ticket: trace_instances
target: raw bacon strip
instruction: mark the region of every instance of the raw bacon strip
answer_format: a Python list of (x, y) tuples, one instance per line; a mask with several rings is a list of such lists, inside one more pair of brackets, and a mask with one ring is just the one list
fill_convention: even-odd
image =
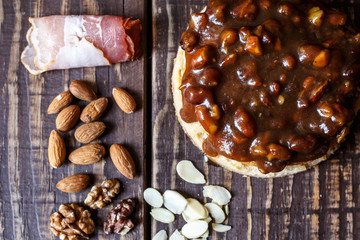
[(29, 45), (25, 48), (21, 56), (21, 60), (25, 67), (33, 74), (39, 74), (49, 70), (108, 65), (120, 62), (124, 62), (139, 57), (141, 53), (140, 41), (142, 27), (139, 19), (135, 20), (118, 16), (99, 16), (95, 15), (73, 16), (54, 15), (45, 17), (35, 18), (28, 18), (32, 25), (27, 33), (27, 40)]

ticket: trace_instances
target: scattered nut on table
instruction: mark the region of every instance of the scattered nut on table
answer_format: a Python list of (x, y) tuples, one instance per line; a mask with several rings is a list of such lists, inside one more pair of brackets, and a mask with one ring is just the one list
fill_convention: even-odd
[(130, 217), (136, 205), (134, 200), (132, 199), (126, 199), (121, 201), (111, 210), (111, 211), (107, 216), (107, 218), (104, 224), (104, 231), (106, 235), (113, 233), (124, 235), (130, 231), (134, 226), (134, 225)]
[(119, 192), (120, 186), (120, 182), (116, 179), (108, 179), (110, 180), (103, 181), (100, 187), (95, 185), (92, 188), (84, 202), (88, 206), (93, 209), (102, 208), (112, 201), (112, 200)]
[(50, 226), (51, 230), (55, 236), (57, 236), (62, 240), (78, 240), (80, 236), (84, 238), (88, 238), (88, 235), (94, 232), (95, 226), (90, 213), (88, 210), (84, 210), (84, 208), (74, 203), (65, 205), (63, 203), (59, 208), (59, 212), (53, 213), (50, 217), (51, 223), (50, 221)]

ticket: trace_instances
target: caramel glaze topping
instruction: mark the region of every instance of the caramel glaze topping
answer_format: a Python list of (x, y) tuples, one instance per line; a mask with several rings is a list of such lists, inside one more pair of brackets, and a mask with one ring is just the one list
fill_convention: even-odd
[(204, 152), (210, 156), (221, 155), (242, 162), (253, 162), (264, 173), (281, 171), (287, 164), (303, 164), (326, 154), (332, 144), (340, 143), (349, 131), (348, 125), (355, 117), (354, 109), (359, 93), (358, 71), (360, 70), (360, 35), (349, 23), (346, 14), (338, 10), (327, 8), (318, 2), (297, 0), (287, 1), (257, 0), (210, 0), (205, 12), (192, 14), (188, 29), (183, 33), (180, 43), (185, 52), (186, 60), (186, 68), (180, 89), (183, 97), (183, 107), (180, 112), (182, 119), (189, 123), (198, 121), (209, 134), (203, 145)]

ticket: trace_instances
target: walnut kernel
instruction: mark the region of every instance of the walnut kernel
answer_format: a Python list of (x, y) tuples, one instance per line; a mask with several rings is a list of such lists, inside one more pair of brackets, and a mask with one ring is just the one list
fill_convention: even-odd
[(102, 208), (107, 204), (112, 201), (113, 198), (119, 193), (120, 185), (119, 181), (116, 179), (110, 179), (108, 180), (103, 182), (100, 187), (95, 185), (92, 188), (84, 202), (88, 206), (93, 209)]

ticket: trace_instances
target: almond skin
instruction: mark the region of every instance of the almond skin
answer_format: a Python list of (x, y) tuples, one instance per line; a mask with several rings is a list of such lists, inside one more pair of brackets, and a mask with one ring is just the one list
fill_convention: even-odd
[(83, 110), (81, 113), (80, 118), (80, 120), (86, 123), (88, 123), (96, 120), (99, 119), (104, 112), (107, 107), (108, 103), (108, 99), (104, 97), (103, 97), (89, 103)]
[(54, 114), (59, 112), (66, 107), (71, 103), (73, 99), (73, 95), (69, 92), (71, 91), (64, 91), (55, 97), (49, 106), (47, 112), (49, 114)]
[(56, 128), (61, 131), (64, 132), (71, 130), (74, 127), (78, 120), (80, 115), (80, 108), (76, 105), (70, 105), (61, 111), (58, 115), (56, 119)]
[(129, 114), (133, 112), (136, 108), (136, 103), (134, 99), (128, 92), (123, 89), (119, 88), (113, 88), (112, 94), (117, 104), (120, 108), (122, 110), (126, 113)]
[(102, 145), (98, 144), (89, 144), (84, 146), (83, 146), (71, 152), (68, 157), (71, 162), (75, 164), (82, 165), (86, 165), (95, 163), (99, 161), (104, 157), (105, 153), (105, 149)]
[(52, 130), (50, 135), (49, 137), (48, 150), (48, 154), (49, 162), (52, 167), (57, 168), (61, 166), (64, 163), (66, 155), (66, 150), (65, 143), (62, 137), (56, 130)]
[(80, 192), (84, 190), (89, 186), (90, 182), (90, 176), (86, 174), (79, 174), (75, 175), (69, 176), (59, 181), (56, 185), (56, 186), (60, 191), (68, 193), (73, 193)]
[(93, 90), (86, 82), (78, 80), (73, 80), (75, 81), (72, 81), (69, 87), (70, 92), (77, 98), (81, 100), (90, 101), (92, 101), (96, 99), (97, 97), (94, 91)]
[(88, 143), (96, 139), (105, 131), (106, 127), (104, 123), (102, 122), (94, 122), (90, 123), (87, 123), (83, 125), (76, 129), (75, 134), (74, 134), (77, 141), (81, 143)]
[(126, 148), (118, 144), (113, 144), (110, 148), (110, 156), (113, 162), (116, 167), (125, 177), (129, 179), (133, 179), (135, 175), (136, 171), (134, 162), (130, 154), (126, 149)]

